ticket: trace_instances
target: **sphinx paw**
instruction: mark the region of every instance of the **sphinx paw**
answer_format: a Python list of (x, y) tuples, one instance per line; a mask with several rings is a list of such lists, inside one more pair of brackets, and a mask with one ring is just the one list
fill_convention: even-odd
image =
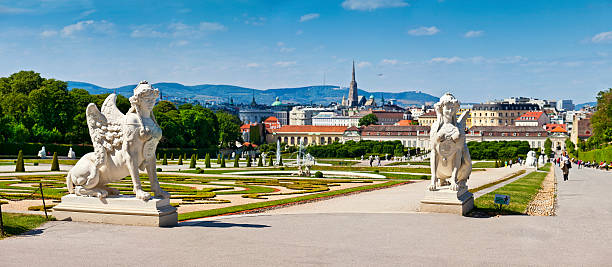
[(144, 191), (140, 189), (139, 190), (135, 190), (136, 198), (138, 199), (145, 200), (145, 201), (150, 199), (151, 197), (151, 195), (147, 192)]
[(170, 194), (167, 192), (161, 189), (160, 189), (156, 191), (155, 192), (155, 197), (161, 198), (163, 199), (170, 198)]
[(458, 191), (459, 189), (459, 188), (458, 184), (454, 183), (450, 185), (449, 189), (453, 191)]
[(435, 183), (432, 183), (428, 188), (429, 191), (435, 191), (436, 190), (436, 186)]

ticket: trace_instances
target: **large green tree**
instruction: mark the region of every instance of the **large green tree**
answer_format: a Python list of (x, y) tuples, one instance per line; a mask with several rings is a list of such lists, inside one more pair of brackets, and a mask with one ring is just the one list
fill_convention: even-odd
[(220, 111), (215, 114), (217, 118), (219, 126), (219, 140), (221, 148), (233, 147), (236, 141), (242, 141), (242, 138), (240, 130), (241, 123), (240, 119), (236, 116), (232, 114), (222, 111)]
[(600, 91), (597, 96), (597, 111), (593, 115), (591, 119), (591, 124), (593, 128), (593, 136), (589, 139), (591, 146), (594, 146), (602, 144), (606, 144), (612, 141), (612, 88), (610, 88), (606, 91)]
[(376, 115), (374, 114), (367, 114), (359, 120), (359, 126), (366, 126), (379, 123), (378, 122), (378, 119)]

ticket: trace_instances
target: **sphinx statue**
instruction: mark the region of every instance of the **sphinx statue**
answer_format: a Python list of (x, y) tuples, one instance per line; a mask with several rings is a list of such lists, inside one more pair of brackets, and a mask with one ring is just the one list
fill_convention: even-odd
[(431, 127), (430, 134), (430, 138), (431, 152), (430, 156), (431, 180), (429, 191), (435, 191), (438, 187), (448, 185), (450, 190), (457, 191), (467, 189), (466, 183), (471, 173), (472, 168), (470, 154), (466, 143), (465, 130), (465, 123), (468, 111), (463, 112), (458, 119), (456, 115), (460, 105), (459, 101), (451, 93), (447, 93), (441, 97), (439, 102), (434, 105), (437, 119)]
[(132, 105), (127, 114), (123, 114), (116, 106), (116, 94), (110, 94), (105, 100), (100, 111), (93, 102), (87, 106), (86, 113), (87, 123), (95, 152), (84, 155), (68, 173), (66, 179), (68, 191), (78, 196), (88, 196), (104, 198), (110, 195), (119, 195), (119, 190), (107, 186), (108, 183), (117, 182), (127, 176), (131, 176), (133, 191), (137, 199), (146, 200), (151, 199), (151, 194), (143, 190), (139, 175), (140, 170), (147, 172), (152, 190), (156, 197), (165, 199), (171, 196), (161, 188), (157, 179), (155, 153), (158, 142), (162, 136), (162, 132), (154, 117), (152, 110), (159, 95), (159, 90), (155, 89), (147, 82), (143, 80), (134, 90), (134, 95), (128, 99)]

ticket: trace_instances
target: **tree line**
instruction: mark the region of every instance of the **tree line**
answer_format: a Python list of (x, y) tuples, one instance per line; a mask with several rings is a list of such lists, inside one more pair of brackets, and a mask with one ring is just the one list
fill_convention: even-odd
[[(0, 77), (0, 143), (22, 143), (27, 142), (42, 143), (91, 144), (87, 126), (85, 111), (88, 104), (95, 103), (99, 108), (109, 94), (90, 94), (87, 90), (76, 88), (69, 90), (67, 82), (44, 78), (34, 71), (21, 71), (6, 77)], [(160, 143), (160, 147), (187, 147), (191, 148), (232, 147), (235, 141), (241, 141), (240, 128), (241, 123), (237, 116), (223, 112), (214, 113), (210, 110), (202, 107), (189, 104), (182, 105), (177, 108), (173, 103), (166, 101), (160, 101), (154, 109), (154, 113), (163, 133), (163, 137)], [(130, 107), (129, 101), (125, 96), (117, 95), (117, 106), (124, 114)]]

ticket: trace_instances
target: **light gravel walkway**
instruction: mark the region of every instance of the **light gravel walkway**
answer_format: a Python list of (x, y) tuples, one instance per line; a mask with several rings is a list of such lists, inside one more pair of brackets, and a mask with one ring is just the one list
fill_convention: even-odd
[(610, 173), (588, 169), (582, 170), (572, 169), (569, 181), (558, 181), (558, 217), (507, 216), (488, 218), (471, 218), (445, 214), (421, 213), (341, 213), (224, 217), (186, 223), (174, 228), (154, 228), (66, 222), (51, 222), (29, 236), (11, 238), (0, 241), (0, 248), (3, 266), (310, 266), (406, 266), (410, 265), (429, 266), (609, 266), (612, 261), (609, 245), (612, 235), (612, 198), (608, 197), (612, 183)]

